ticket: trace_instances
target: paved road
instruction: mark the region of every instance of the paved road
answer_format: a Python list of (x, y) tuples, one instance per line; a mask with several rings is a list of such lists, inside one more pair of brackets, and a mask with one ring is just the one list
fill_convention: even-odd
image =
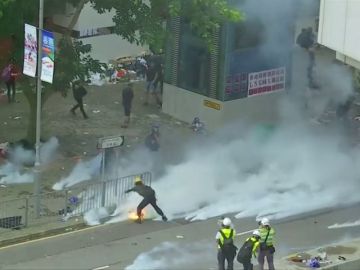
[[(166, 223), (153, 221), (149, 221), (141, 225), (128, 222), (97, 227), (74, 233), (6, 248), (0, 249), (0, 269), (92, 269), (109, 266), (103, 269), (123, 269), (127, 266), (132, 264), (139, 254), (150, 250), (166, 241), (172, 243), (163, 250), (159, 250), (151, 255), (152, 264), (157, 257), (164, 263), (171, 264), (168, 259), (172, 257), (178, 258), (177, 267), (168, 266), (164, 269), (215, 269), (216, 264), (215, 255), (214, 235), (217, 229), (217, 219), (212, 219), (206, 221), (190, 223), (182, 222), (172, 222)], [(296, 251), (309, 249), (314, 247), (360, 237), (360, 227), (331, 230), (327, 229), (327, 226), (340, 222), (357, 219), (356, 214), (360, 213), (360, 205), (300, 219), (284, 220), (274, 225), (277, 230), (277, 258)], [(252, 230), (256, 225), (253, 219), (235, 220), (235, 225), (238, 232)], [(139, 263), (135, 269), (150, 269)], [(173, 244), (179, 246), (181, 251), (172, 249)], [(190, 253), (199, 253), (200, 259)], [(147, 267), (151, 266), (150, 262), (146, 262)], [(247, 236), (241, 236), (240, 242)], [(183, 250), (188, 249), (188, 254)], [(178, 262), (183, 257), (184, 261)]]

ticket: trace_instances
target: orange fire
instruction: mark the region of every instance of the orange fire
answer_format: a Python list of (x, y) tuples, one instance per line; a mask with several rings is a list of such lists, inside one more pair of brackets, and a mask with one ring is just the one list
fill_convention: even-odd
[[(132, 211), (134, 210), (128, 212), (128, 219), (131, 220), (137, 220), (138, 218), (136, 211)], [(141, 217), (142, 221), (144, 219), (146, 215), (145, 214), (145, 210), (142, 210)]]

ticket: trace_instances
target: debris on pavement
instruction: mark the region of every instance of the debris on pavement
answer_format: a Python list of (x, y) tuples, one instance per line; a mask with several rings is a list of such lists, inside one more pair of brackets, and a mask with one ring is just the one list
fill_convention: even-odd
[(19, 116), (17, 116), (12, 119), (17, 120), (21, 119), (21, 117)]
[(93, 110), (92, 112), (96, 114), (100, 112), (100, 110)]
[(161, 117), (159, 115), (153, 114), (148, 114), (147, 116), (152, 119), (158, 119)]
[(313, 258), (309, 260), (306, 265), (311, 268), (320, 268), (320, 263), (318, 259), (317, 258)]
[(176, 238), (179, 239), (184, 239), (184, 236), (182, 235), (177, 235)]

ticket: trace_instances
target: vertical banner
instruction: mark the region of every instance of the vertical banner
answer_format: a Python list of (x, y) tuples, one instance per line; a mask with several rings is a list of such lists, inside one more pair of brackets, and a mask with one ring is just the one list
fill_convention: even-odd
[(42, 63), (41, 76), (41, 80), (45, 82), (52, 83), (53, 81), (54, 67), (55, 45), (53, 33), (43, 30), (42, 33)]
[(36, 75), (37, 63), (37, 32), (36, 27), (26, 24), (25, 23), (25, 28), (24, 53), (24, 57), (23, 74), (33, 77), (37, 76)]

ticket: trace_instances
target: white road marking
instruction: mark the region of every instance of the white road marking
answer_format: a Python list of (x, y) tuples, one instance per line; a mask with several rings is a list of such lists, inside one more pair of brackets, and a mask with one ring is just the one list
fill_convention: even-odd
[(106, 269), (110, 267), (109, 265), (105, 265), (107, 266), (103, 266), (92, 269), (93, 270), (99, 270)]
[(1, 250), (7, 249), (19, 246), (25, 245), (42, 241), (51, 239), (58, 238), (72, 234), (86, 231), (101, 227), (102, 227), (108, 224), (101, 224), (99, 225), (88, 227), (81, 229), (67, 232), (54, 235), (42, 238), (31, 240), (15, 244), (10, 245), (8, 246), (0, 247), (0, 251)]
[(236, 234), (236, 236), (239, 236), (251, 233), (255, 230), (257, 229), (253, 229), (251, 230), (239, 233)]

